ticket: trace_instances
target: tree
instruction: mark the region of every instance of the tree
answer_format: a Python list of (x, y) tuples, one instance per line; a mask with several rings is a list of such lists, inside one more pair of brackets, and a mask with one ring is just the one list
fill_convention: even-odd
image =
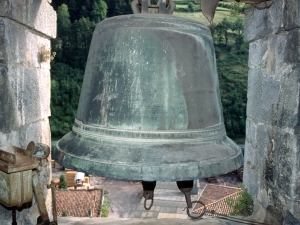
[(229, 21), (228, 21), (226, 17), (221, 21), (221, 23), (220, 24), (223, 35), (224, 34), (225, 40), (225, 44), (227, 47), (228, 41), (228, 31), (231, 27), (231, 25)]
[(232, 31), (237, 33), (239, 35), (243, 35), (244, 33), (244, 24), (241, 18), (237, 18), (239, 19), (236, 19), (234, 23), (231, 25), (231, 29)]
[(66, 4), (62, 4), (59, 8), (58, 6), (57, 15), (57, 24), (58, 34), (59, 36), (63, 36), (68, 29), (69, 29), (71, 24), (70, 20), (70, 16), (69, 12), (68, 7)]
[(188, 8), (190, 12), (194, 12), (194, 4), (191, 2), (188, 3)]
[(131, 0), (105, 0), (106, 3), (108, 8), (107, 17), (117, 16), (119, 15), (132, 14), (131, 5)]
[(100, 21), (105, 19), (107, 14), (107, 4), (102, 0), (95, 0), (93, 4), (93, 9), (91, 13), (92, 19), (95, 23), (99, 23)]
[(104, 0), (55, 0), (54, 3), (57, 8), (57, 38), (52, 40), (52, 51), (56, 52), (56, 57), (51, 63), (51, 115), (50, 119), (51, 131), (53, 137), (60, 137), (71, 130), (76, 114), (84, 71), (92, 36), (97, 22), (106, 18), (107, 6)]
[(70, 14), (71, 18), (70, 16), (72, 22), (80, 18), (80, 13), (79, 15), (80, 7), (78, 5), (79, 1), (75, 0), (70, 0), (68, 4)]
[(66, 179), (64, 175), (61, 175), (60, 178), (59, 189), (67, 189), (68, 187)]
[(235, 46), (237, 50), (240, 50), (244, 42), (243, 40), (244, 38), (244, 25), (242, 19), (238, 18), (233, 24), (232, 23), (231, 30), (237, 34), (237, 37), (235, 39)]
[(75, 21), (72, 25), (72, 45), (71, 50), (66, 57), (68, 58), (69, 65), (74, 68), (78, 68), (84, 71), (85, 67), (85, 66), (92, 37), (96, 24), (93, 22), (88, 19), (90, 18), (79, 18), (81, 19)]
[(66, 4), (62, 4), (62, 5), (58, 7), (57, 14), (57, 38), (51, 40), (52, 50), (54, 52), (56, 52), (56, 60), (63, 61), (64, 61), (64, 49), (68, 48), (68, 46), (70, 42), (69, 37), (71, 32), (71, 28), (70, 15), (68, 10), (68, 6)]
[(51, 64), (51, 111), (50, 124), (52, 136), (53, 138), (60, 137), (70, 131), (71, 131), (74, 120), (76, 114), (83, 77), (84, 72), (77, 68), (73, 68), (64, 63), (59, 63), (52, 61)]

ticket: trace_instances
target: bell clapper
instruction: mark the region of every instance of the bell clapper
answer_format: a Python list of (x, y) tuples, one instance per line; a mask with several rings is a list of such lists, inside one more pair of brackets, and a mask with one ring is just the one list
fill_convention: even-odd
[[(143, 197), (145, 198), (144, 203), (144, 207), (146, 210), (150, 210), (153, 204), (154, 192), (155, 187), (156, 185), (156, 181), (142, 181), (143, 191)], [(147, 200), (151, 200), (151, 203), (149, 207), (147, 207), (147, 203), (146, 205)]]
[[(189, 180), (185, 181), (178, 181), (176, 182), (179, 189), (182, 193), (184, 193), (187, 205), (187, 206), (183, 211), (186, 209), (187, 210), (187, 214), (190, 218), (195, 219), (200, 219), (204, 214), (205, 210), (205, 206), (202, 202), (198, 201), (191, 201), (191, 191), (193, 188), (193, 180)], [(190, 209), (192, 209), (192, 204), (194, 203), (198, 203), (203, 205), (204, 207), (204, 209), (202, 213), (201, 214), (197, 214), (197, 216), (194, 216), (190, 214)]]

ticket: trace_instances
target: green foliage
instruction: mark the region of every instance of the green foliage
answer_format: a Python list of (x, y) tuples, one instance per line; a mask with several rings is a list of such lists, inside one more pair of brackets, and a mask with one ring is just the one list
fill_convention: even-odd
[(230, 215), (234, 215), (247, 216), (251, 215), (253, 211), (253, 205), (254, 207), (253, 201), (251, 196), (248, 192), (246, 188), (241, 184), (239, 184), (239, 187), (242, 189), (237, 192), (241, 192), (240, 193), (239, 197), (235, 200), (236, 199), (230, 198), (226, 199), (225, 201), (228, 205), (229, 206), (233, 208), (233, 210)]
[(63, 210), (62, 211), (62, 217), (67, 217), (68, 215), (67, 216), (67, 211)]
[(51, 74), (52, 78), (51, 83), (51, 112), (50, 123), (52, 135), (54, 137), (60, 137), (62, 136), (71, 130), (76, 114), (83, 77), (84, 72), (78, 68), (74, 69), (66, 64), (62, 63), (51, 62)]
[(201, 11), (200, 5), (199, 2), (191, 1), (188, 1), (184, 2), (177, 2), (176, 5), (175, 11), (180, 12), (194, 12)]
[(84, 70), (87, 59), (89, 49), (94, 29), (96, 25), (96, 23), (92, 21), (87, 17), (87, 18), (84, 17), (77, 20), (76, 19), (72, 25), (72, 36), (71, 41), (72, 45), (70, 45), (67, 57), (68, 59), (68, 65), (69, 65), (74, 68), (78, 68), (79, 69)]
[(194, 12), (194, 4), (191, 2), (188, 3), (188, 8), (190, 12)]
[(93, 4), (93, 9), (91, 13), (92, 17), (94, 22), (97, 23), (106, 18), (107, 10), (107, 4), (102, 0), (96, 0)]
[(62, 175), (60, 177), (59, 189), (67, 189), (68, 185), (67, 187), (67, 182), (65, 177), (66, 176)]
[(132, 14), (131, 5), (131, 0), (104, 0), (108, 6), (107, 17), (111, 17), (121, 15)]
[(244, 14), (248, 13), (249, 9), (250, 11), (251, 6), (250, 4), (238, 3), (225, 3), (219, 2), (218, 5), (218, 7), (225, 8), (229, 9), (232, 16), (236, 16), (240, 14)]
[(248, 13), (249, 9), (250, 11), (251, 6), (249, 4), (239, 3), (232, 3), (231, 5), (230, 12), (232, 16), (236, 16), (242, 13), (244, 14)]
[[(80, 18), (72, 22), (71, 22), (69, 13), (68, 6), (63, 4), (58, 7), (57, 14), (57, 21), (58, 27), (57, 34), (57, 38), (51, 41), (52, 46), (52, 50), (57, 53), (55, 58), (55, 62), (62, 62), (74, 68), (78, 68), (84, 70), (89, 48), (90, 43), (94, 29), (96, 24), (93, 20), (99, 21), (104, 15), (105, 9), (102, 15), (99, 11), (99, 8), (92, 11), (94, 14), (89, 16)], [(104, 6), (106, 4), (103, 2)]]
[(101, 207), (101, 217), (108, 217), (109, 212), (110, 208), (110, 202), (106, 200), (104, 200)]
[(73, 124), (76, 113), (84, 71), (93, 32), (97, 23), (106, 18), (107, 8), (106, 2), (103, 0), (53, 0), (52, 4), (57, 11), (57, 38), (52, 40), (51, 39), (52, 51), (52, 55), (56, 54), (55, 58), (51, 63), (51, 114), (50, 121), (52, 137), (60, 137), (70, 131)]
[(218, 73), (220, 85), (221, 100), (222, 102), (224, 119), (227, 135), (234, 139), (244, 137), (245, 133), (246, 108), (247, 96), (247, 79), (248, 69), (247, 65), (248, 61), (248, 44), (243, 43), (243, 22), (240, 18), (233, 22), (232, 23), (225, 18), (218, 24), (210, 26), (215, 46)]

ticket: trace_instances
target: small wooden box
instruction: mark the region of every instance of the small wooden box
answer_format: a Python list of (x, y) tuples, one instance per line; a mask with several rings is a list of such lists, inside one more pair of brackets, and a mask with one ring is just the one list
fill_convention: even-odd
[(30, 202), (32, 200), (33, 190), (32, 185), (33, 187), (32, 169), (37, 168), (40, 163), (32, 157), (32, 151), (26, 151), (22, 149), (12, 146), (11, 146), (6, 149), (10, 151), (0, 150), (0, 203), (7, 207), (21, 206), (22, 204)]

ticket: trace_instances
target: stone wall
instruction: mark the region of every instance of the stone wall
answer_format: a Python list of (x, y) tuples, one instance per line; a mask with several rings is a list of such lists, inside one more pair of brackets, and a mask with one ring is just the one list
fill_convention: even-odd
[(286, 224), (285, 219), (288, 210), (296, 220), (300, 220), (300, 135), (299, 87), (300, 83), (300, 0), (274, 0), (271, 8), (262, 10), (252, 9), (247, 16), (245, 24), (245, 40), (250, 42), (249, 57), (248, 92), (246, 136), (244, 175), (244, 183), (255, 200), (255, 211), (253, 216), (274, 225), (279, 224)]
[[(49, 123), (48, 118), (50, 115), (50, 60), (42, 61), (40, 57), (50, 49), (50, 38), (56, 37), (56, 14), (48, 0), (0, 0), (0, 9), (0, 146), (3, 148), (8, 145), (14, 145), (25, 149), (27, 145), (30, 141), (38, 142), (50, 145), (51, 140)], [(25, 206), (23, 210), (17, 211), (17, 221), (19, 225), (28, 224), (36, 224), (36, 220), (39, 215), (37, 205), (33, 199), (32, 206)], [(49, 162), (45, 162), (39, 167), (41, 183), (45, 186), (50, 180), (51, 172)], [(2, 225), (11, 224), (12, 220), (12, 211), (0, 205), (0, 220)], [(45, 190), (45, 195), (47, 207), (50, 213), (51, 206), (51, 192)]]

